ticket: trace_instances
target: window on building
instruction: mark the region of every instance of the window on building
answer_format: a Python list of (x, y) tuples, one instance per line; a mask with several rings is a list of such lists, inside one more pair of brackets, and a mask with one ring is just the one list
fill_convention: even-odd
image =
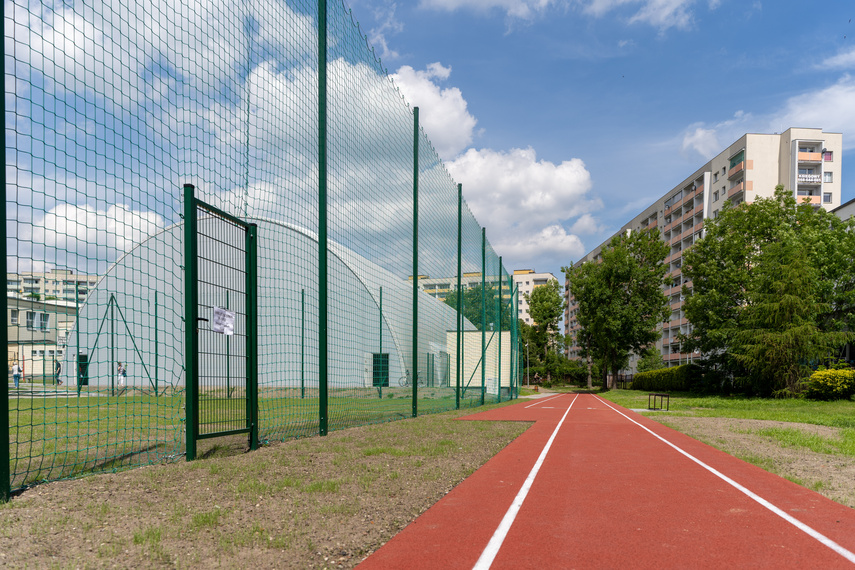
[(718, 217), (719, 213), (719, 210), (715, 210), (713, 213), (713, 217), (714, 219)]
[(823, 182), (825, 183), (829, 183), (833, 182), (833, 173), (831, 172), (824, 172), (823, 175)]
[(12, 308), (11, 312), (10, 323), (14, 325), (18, 324), (18, 310)]
[(719, 175), (719, 173), (717, 172), (714, 173), (713, 182), (717, 182)]
[(825, 151), (823, 154), (823, 160), (826, 162), (833, 162), (833, 152), (831, 151)]
[(713, 197), (713, 201), (718, 201), (719, 199), (719, 191), (715, 191)]
[(826, 193), (823, 193), (823, 203), (828, 204), (832, 202), (832, 193), (828, 192), (824, 192)]
[(49, 330), (49, 323), (50, 315), (46, 313), (37, 313), (28, 311), (26, 314), (26, 325), (27, 329), (45, 331)]

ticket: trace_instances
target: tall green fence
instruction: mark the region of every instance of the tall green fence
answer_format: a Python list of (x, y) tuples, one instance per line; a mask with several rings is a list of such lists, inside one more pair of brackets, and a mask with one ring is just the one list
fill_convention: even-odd
[[(419, 110), (408, 105), (380, 63), (348, 8), (339, 3), (267, 0), (186, 4), (156, 0), (41, 2), (9, 1), (4, 4), (5, 257), (7, 266), (6, 327), (8, 378), (0, 398), (7, 410), (0, 414), (0, 489), (3, 497), (34, 483), (176, 459), (194, 454), (199, 422), (188, 426), (188, 410), (240, 410), (240, 427), (222, 430), (255, 434), (262, 443), (513, 398), (518, 390), (517, 296), (510, 277), (419, 124)], [(208, 208), (253, 229), (255, 310), (245, 303), (246, 291), (220, 281), (217, 298), (204, 298), (215, 272), (233, 268), (211, 216), (196, 214), (188, 227), (181, 193), (186, 184)], [(191, 269), (185, 254), (186, 235), (204, 234), (206, 268)], [(197, 313), (188, 313), (185, 284), (190, 275), (198, 284)], [(206, 332), (203, 354), (187, 334), (190, 326)], [(194, 375), (209, 373), (217, 380), (187, 382), (188, 361)], [(249, 326), (256, 332), (249, 344), (240, 342)]]

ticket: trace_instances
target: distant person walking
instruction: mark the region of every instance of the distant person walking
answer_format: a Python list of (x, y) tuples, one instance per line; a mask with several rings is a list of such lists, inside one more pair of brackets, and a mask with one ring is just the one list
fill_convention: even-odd
[(61, 385), (62, 383), (61, 379), (60, 379), (62, 367), (60, 360), (55, 360), (54, 363), (55, 385)]
[(124, 366), (122, 362), (118, 362), (117, 372), (118, 378), (118, 386), (120, 391), (123, 391), (125, 387), (127, 375), (126, 367)]
[(12, 372), (14, 383), (15, 389), (19, 389), (19, 384), (22, 376), (23, 370), (16, 360), (12, 367)]

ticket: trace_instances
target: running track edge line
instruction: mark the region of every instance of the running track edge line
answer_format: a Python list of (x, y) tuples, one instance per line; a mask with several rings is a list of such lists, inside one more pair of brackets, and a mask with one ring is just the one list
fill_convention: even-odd
[(759, 504), (785, 520), (851, 562), (855, 563), (855, 554), (806, 524), (801, 522), (770, 502), (690, 454), (615, 408), (607, 400), (597, 396), (607, 406), (617, 413), (663, 442), (747, 496)]
[(573, 405), (578, 397), (578, 393), (573, 399), (553, 432), (517, 495), (472, 570), (488, 570), (492, 564), (517, 515), (552, 444), (558, 432), (562, 426)]

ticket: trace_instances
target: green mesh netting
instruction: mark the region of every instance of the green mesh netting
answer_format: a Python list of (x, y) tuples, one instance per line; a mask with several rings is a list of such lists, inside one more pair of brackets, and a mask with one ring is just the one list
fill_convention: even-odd
[[(185, 333), (183, 184), (194, 184), (198, 199), (257, 228), (257, 319), (258, 437), (263, 442), (319, 434), (319, 335), (328, 343), (327, 426), (329, 430), (507, 399), (516, 395), (518, 350), (515, 290), (507, 274), (423, 130), (414, 131), (414, 113), (378, 61), (347, 7), (335, 1), (327, 7), (327, 101), (319, 106), (318, 7), (315, 2), (269, 0), (183, 4), (158, 0), (31, 2), (5, 2), (5, 118), (8, 395), (9, 489), (94, 471), (113, 470), (181, 457), (186, 446)], [(213, 339), (201, 355), (219, 383), (198, 395), (217, 406), (236, 408), (232, 398), (246, 398), (246, 347), (236, 339)], [(319, 117), (327, 123), (327, 292), (319, 289)], [(244, 313), (242, 290), (199, 304)], [(414, 233), (414, 157), (418, 162), (418, 231)], [(327, 332), (319, 326), (319, 297), (327, 295)], [(204, 254), (224, 268), (235, 264), (211, 252)], [(204, 247), (217, 249), (220, 240), (215, 230)]]

